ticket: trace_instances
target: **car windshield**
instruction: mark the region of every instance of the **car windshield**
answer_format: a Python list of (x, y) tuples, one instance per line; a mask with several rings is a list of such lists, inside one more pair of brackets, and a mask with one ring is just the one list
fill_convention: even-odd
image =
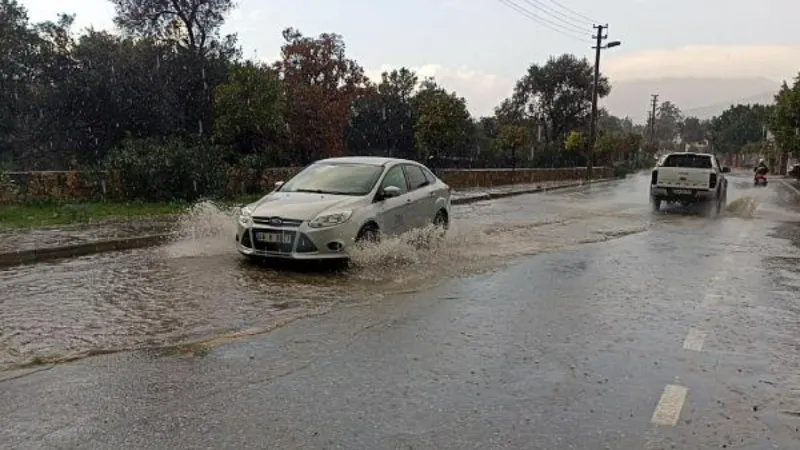
[(663, 167), (679, 167), (688, 168), (711, 169), (712, 165), (711, 158), (705, 155), (696, 155), (692, 154), (680, 155), (668, 155), (663, 162)]
[(309, 166), (281, 187), (279, 192), (302, 192), (328, 194), (359, 196), (366, 195), (372, 190), (383, 170), (382, 166), (363, 164), (321, 163)]

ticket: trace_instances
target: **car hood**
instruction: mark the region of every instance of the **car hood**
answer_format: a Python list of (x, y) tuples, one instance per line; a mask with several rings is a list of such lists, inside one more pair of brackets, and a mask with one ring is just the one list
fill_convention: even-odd
[(287, 192), (273, 192), (249, 206), (253, 212), (253, 216), (264, 217), (280, 217), (285, 219), (310, 220), (322, 213), (329, 210), (333, 211), (343, 209), (349, 209), (359, 205), (364, 201), (364, 197), (324, 194)]

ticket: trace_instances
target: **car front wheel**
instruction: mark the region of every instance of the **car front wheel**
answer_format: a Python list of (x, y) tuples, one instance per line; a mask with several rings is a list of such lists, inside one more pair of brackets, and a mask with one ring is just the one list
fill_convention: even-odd
[(439, 210), (434, 218), (433, 223), (435, 227), (446, 231), (449, 227), (449, 222), (447, 214), (443, 210)]
[(376, 225), (368, 224), (363, 226), (356, 237), (355, 242), (361, 244), (372, 244), (380, 242), (380, 234)]

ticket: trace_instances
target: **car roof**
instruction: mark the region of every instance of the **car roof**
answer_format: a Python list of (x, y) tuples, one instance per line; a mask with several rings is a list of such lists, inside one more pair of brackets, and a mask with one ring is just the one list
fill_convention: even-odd
[(324, 159), (316, 161), (315, 163), (322, 163), (335, 164), (339, 163), (344, 164), (358, 164), (382, 166), (393, 164), (402, 163), (421, 165), (417, 162), (404, 159), (372, 156), (353, 156), (351, 157), (337, 157)]
[(707, 153), (687, 152), (671, 152), (664, 156), (681, 155), (702, 156), (712, 157), (713, 155), (714, 154)]

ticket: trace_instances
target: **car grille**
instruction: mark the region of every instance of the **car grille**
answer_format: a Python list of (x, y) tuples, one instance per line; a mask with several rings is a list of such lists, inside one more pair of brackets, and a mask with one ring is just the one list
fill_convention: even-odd
[[(294, 243), (296, 236), (296, 232), (279, 229), (258, 228), (251, 230), (253, 236), (252, 243), (252, 248), (258, 251), (262, 251), (278, 253), (292, 253)], [(257, 233), (262, 233), (262, 232), (279, 234), (282, 238), (290, 235), (291, 239), (289, 242), (266, 242), (260, 241), (257, 237)]]
[[(265, 225), (281, 227), (294, 228), (298, 227), (302, 224), (303, 220), (289, 219), (277, 217), (253, 217), (253, 223), (261, 225)], [(278, 223), (274, 222), (277, 220), (281, 222)]]

